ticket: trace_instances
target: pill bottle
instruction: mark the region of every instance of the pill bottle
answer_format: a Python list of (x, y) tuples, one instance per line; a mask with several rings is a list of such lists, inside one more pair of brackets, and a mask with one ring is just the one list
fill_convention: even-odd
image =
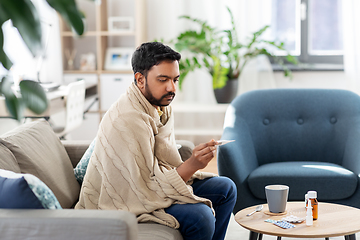
[(308, 195), (306, 192), (305, 197), (305, 208), (307, 208), (308, 202)]
[(317, 192), (315, 191), (308, 191), (308, 201), (311, 201), (312, 212), (313, 220), (317, 220), (318, 218), (318, 209)]

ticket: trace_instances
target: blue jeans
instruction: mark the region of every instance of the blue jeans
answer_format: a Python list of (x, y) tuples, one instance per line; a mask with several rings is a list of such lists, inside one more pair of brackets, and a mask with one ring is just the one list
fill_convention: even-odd
[(179, 230), (185, 240), (212, 240), (210, 239), (219, 240), (224, 239), (231, 214), (235, 205), (237, 193), (236, 192), (236, 187), (232, 180), (226, 177), (214, 177), (201, 180), (195, 180), (192, 185), (195, 195), (211, 200), (216, 215), (214, 216), (211, 209), (205, 203), (187, 204), (175, 204), (165, 209), (165, 211), (175, 217), (180, 224)]

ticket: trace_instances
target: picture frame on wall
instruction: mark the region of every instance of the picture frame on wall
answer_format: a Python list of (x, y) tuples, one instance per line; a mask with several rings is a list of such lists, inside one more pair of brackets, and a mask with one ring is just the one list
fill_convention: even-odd
[(134, 21), (132, 17), (109, 17), (108, 20), (108, 30), (111, 32), (120, 32), (124, 33), (129, 32), (133, 32), (134, 30)]
[(106, 70), (130, 70), (132, 69), (131, 64), (131, 58), (134, 51), (134, 49), (132, 48), (108, 48), (106, 51), (105, 65), (104, 68)]

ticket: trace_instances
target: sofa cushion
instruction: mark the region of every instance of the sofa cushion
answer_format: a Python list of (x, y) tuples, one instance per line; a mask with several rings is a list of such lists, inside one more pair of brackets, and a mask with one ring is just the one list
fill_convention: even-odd
[(138, 240), (149, 240), (153, 239), (160, 240), (183, 240), (183, 238), (179, 230), (171, 228), (167, 226), (155, 223), (139, 223), (138, 226), (139, 231), (138, 236)]
[(17, 162), (15, 157), (9, 149), (1, 143), (0, 144), (0, 169), (3, 169), (11, 171), (18, 173), (20, 173), (20, 168)]
[(22, 208), (41, 209), (43, 208), (48, 209), (61, 209), (60, 204), (51, 190), (40, 180), (36, 177), (30, 174), (20, 174), (5, 170), (0, 169), (0, 208), (5, 208), (24, 209)]
[(77, 165), (74, 169), (74, 173), (76, 178), (80, 185), (81, 184), (82, 184), (87, 168), (89, 161), (95, 146), (96, 138), (91, 142), (91, 143), (85, 152), (81, 159)]
[(283, 184), (289, 186), (289, 200), (303, 200), (306, 193), (310, 190), (314, 190), (318, 192), (318, 200), (335, 200), (344, 199), (351, 196), (355, 192), (358, 182), (358, 177), (352, 172), (339, 165), (325, 162), (276, 162), (262, 165), (256, 169), (249, 175), (248, 180), (249, 187), (254, 196), (261, 199), (266, 199), (265, 192), (265, 186), (271, 184)]
[(11, 150), (19, 165), (22, 173), (29, 173), (37, 177), (47, 185), (53, 192), (63, 208), (69, 208), (74, 205), (78, 198), (80, 187), (74, 176), (72, 165), (63, 145), (53, 131), (48, 122), (44, 120), (40, 120), (28, 123), (21, 125), (15, 129), (5, 134), (0, 137), (0, 143), (2, 143)]

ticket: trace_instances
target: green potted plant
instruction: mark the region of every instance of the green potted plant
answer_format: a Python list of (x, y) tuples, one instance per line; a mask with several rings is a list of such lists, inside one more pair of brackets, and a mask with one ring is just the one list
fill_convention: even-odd
[[(6, 70), (10, 70), (12, 63), (4, 51), (4, 33), (1, 27), (5, 22), (11, 20), (14, 27), (16, 27), (25, 43), (34, 57), (38, 56), (43, 50), (41, 25), (38, 12), (31, 0), (0, 0), (0, 62)], [(5, 98), (6, 106), (10, 114), (16, 119), (20, 120), (24, 109), (27, 108), (35, 113), (39, 114), (47, 110), (48, 104), (45, 92), (38, 82), (27, 80), (21, 81), (19, 85), (20, 89), (20, 96), (17, 96), (11, 88), (12, 81), (8, 75), (0, 78), (0, 97), (2, 94)], [(68, 25), (73, 27), (73, 28), (78, 35), (82, 35), (84, 31), (84, 26), (81, 13), (80, 13), (76, 4), (75, 0), (47, 0), (47, 3), (60, 14)]]
[[(221, 30), (210, 26), (207, 22), (188, 16), (181, 16), (180, 18), (189, 20), (200, 26), (200, 31), (190, 30), (180, 33), (176, 39), (171, 41), (177, 51), (185, 53), (187, 57), (182, 59), (180, 63), (180, 71), (179, 88), (181, 89), (183, 81), (188, 73), (198, 68), (205, 68), (211, 74), (213, 87), (215, 94), (218, 89), (222, 89), (231, 81), (237, 81), (244, 68), (249, 61), (259, 55), (263, 54), (273, 58), (276, 63), (283, 67), (286, 76), (292, 73), (286, 66), (282, 57), (275, 56), (269, 51), (270, 47), (286, 51), (284, 48), (284, 43), (278, 43), (261, 39), (261, 36), (269, 26), (265, 26), (253, 34), (251, 39), (246, 43), (240, 43), (237, 37), (238, 35), (236, 29), (233, 15), (230, 9), (227, 7), (231, 20), (231, 29)], [(297, 65), (297, 59), (287, 52), (286, 60)]]

